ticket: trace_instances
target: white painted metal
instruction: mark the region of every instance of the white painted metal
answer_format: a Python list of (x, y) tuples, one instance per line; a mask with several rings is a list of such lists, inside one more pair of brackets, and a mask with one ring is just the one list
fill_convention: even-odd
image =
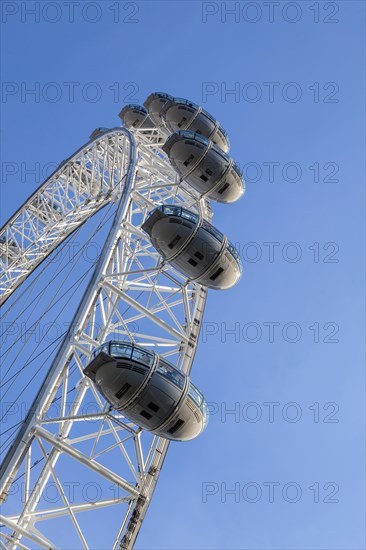
[[(6, 238), (7, 248), (3, 253), (3, 275), (1, 286), (4, 300), (67, 235), (108, 201), (119, 200), (115, 219), (92, 277), (68, 331), (29, 413), (2, 465), (0, 495), (4, 502), (0, 546), (8, 549), (35, 547), (56, 549), (58, 542), (42, 535), (42, 527), (47, 524), (49, 534), (53, 522), (69, 517), (69, 527), (78, 538), (80, 549), (93, 547), (87, 525), (96, 521), (96, 513), (107, 506), (114, 507), (114, 517), (120, 517), (119, 527), (110, 541), (106, 532), (105, 548), (132, 548), (150, 502), (169, 445), (168, 441), (141, 430), (106, 404), (83, 372), (95, 347), (107, 338), (127, 339), (153, 349), (167, 357), (185, 372), (190, 373), (195, 352), (207, 294), (206, 288), (188, 281), (161, 258), (140, 228), (148, 212), (156, 206), (165, 203), (178, 204), (200, 212), (207, 220), (212, 219), (209, 203), (200, 199), (195, 191), (179, 181), (159, 145), (160, 141), (157, 131), (135, 131), (133, 135), (123, 128), (117, 128), (89, 143), (71, 158), (27, 201), (1, 232)], [(84, 468), (104, 493), (92, 503), (70, 497), (70, 481), (64, 472), (73, 472), (76, 480)], [(53, 505), (45, 497), (50, 483), (56, 488), (61, 500)], [(11, 496), (19, 477), (24, 483), (22, 498)], [(16, 255), (11, 257), (8, 244), (14, 240), (17, 244)], [(51, 408), (57, 398), (61, 411), (56, 415)], [(92, 513), (93, 522), (82, 522), (82, 517)], [(105, 483), (115, 489), (113, 498), (108, 494)], [(73, 384), (76, 389), (71, 402), (69, 389)], [(48, 198), (58, 209), (49, 206)]]
[(125, 131), (120, 128), (116, 128), (88, 143), (68, 159), (62, 162), (58, 168), (21, 207), (0, 231), (0, 304), (2, 304), (19, 285), (64, 239), (98, 210), (112, 200), (117, 200), (124, 182), (123, 177), (127, 171), (129, 156), (128, 138)]

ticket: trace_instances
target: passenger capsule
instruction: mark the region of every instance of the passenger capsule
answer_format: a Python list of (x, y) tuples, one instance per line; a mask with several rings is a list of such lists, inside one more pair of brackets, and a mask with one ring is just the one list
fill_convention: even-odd
[(99, 127), (95, 129), (89, 137), (90, 140), (93, 140), (100, 136), (109, 131), (109, 129), (105, 127)]
[(162, 148), (169, 157), (171, 163), (180, 176), (202, 195), (222, 203), (232, 203), (239, 199), (244, 193), (244, 182), (237, 166), (232, 159), (210, 140), (196, 133), (187, 130), (176, 132), (170, 136)]
[(149, 95), (144, 104), (148, 112), (150, 117), (154, 123), (162, 129), (168, 134), (171, 132), (166, 128), (164, 119), (161, 117), (161, 113), (164, 106), (168, 100), (174, 100), (173, 96), (165, 93), (160, 92), (156, 92)]
[(138, 105), (131, 104), (124, 107), (119, 114), (119, 116), (127, 128), (148, 128), (150, 129), (155, 127), (154, 123), (150, 117), (148, 112), (145, 107)]
[(157, 354), (150, 350), (128, 342), (107, 341), (94, 351), (92, 359), (84, 372), (95, 384), (99, 391), (114, 409), (121, 411), (126, 417), (139, 426), (158, 435), (172, 440), (183, 441), (192, 439), (199, 435), (206, 427), (208, 420), (207, 404), (201, 392), (193, 385), (188, 376), (183, 373)]
[(188, 100), (180, 98), (172, 98), (166, 102), (162, 110), (161, 115), (168, 129), (172, 132), (176, 132), (180, 130), (188, 130), (204, 136), (212, 141), (226, 153), (229, 149), (229, 140), (226, 132), (221, 126), (219, 122), (200, 106)]
[(162, 257), (188, 278), (210, 288), (219, 289), (226, 289), (235, 285), (241, 276), (242, 268), (238, 252), (222, 233), (196, 214), (179, 206), (162, 205), (154, 210), (141, 227), (149, 236), (153, 245)]

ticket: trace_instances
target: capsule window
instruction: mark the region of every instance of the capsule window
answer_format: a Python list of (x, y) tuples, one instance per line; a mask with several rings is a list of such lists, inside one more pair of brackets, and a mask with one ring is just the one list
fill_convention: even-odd
[[(128, 359), (132, 358), (131, 357), (132, 351), (133, 349), (131, 345), (127, 344), (117, 343), (112, 343), (110, 347), (110, 353), (113, 357), (118, 358), (120, 357)], [(108, 350), (102, 350), (108, 353)], [(108, 343), (104, 345), (108, 346)]]
[(133, 350), (132, 359), (139, 362), (144, 364), (145, 365), (150, 366), (153, 364), (154, 358), (154, 354), (142, 348), (134, 347)]
[(101, 348), (99, 348), (101, 352), (106, 352), (104, 353), (109, 354), (109, 342), (105, 342), (107, 343), (101, 344), (103, 345), (99, 347)]
[(180, 428), (184, 423), (185, 422), (181, 419), (178, 419), (176, 423), (168, 430), (168, 433), (172, 434)]
[(210, 278), (210, 279), (214, 281), (215, 279), (216, 281), (217, 277), (225, 270), (221, 267), (219, 267), (215, 272)]
[(187, 167), (192, 161), (194, 159), (194, 155), (192, 153), (186, 160), (183, 164)]
[(168, 245), (169, 248), (172, 249), (174, 248), (181, 239), (181, 236), (180, 235), (176, 235), (176, 236)]
[(200, 260), (202, 260), (204, 256), (203, 254), (197, 251), (197, 252), (194, 253), (194, 257), (195, 256)]
[(129, 383), (125, 383), (120, 389), (119, 391), (115, 393), (115, 397), (117, 397), (117, 399), (120, 399), (128, 390), (131, 386)]
[(169, 214), (174, 215), (180, 215), (181, 207), (179, 207), (168, 205), (162, 205), (159, 209), (166, 214), (169, 215)]
[(184, 389), (185, 383), (185, 378), (183, 374), (173, 367), (168, 363), (161, 359), (157, 367), (157, 371), (168, 380), (177, 386), (181, 389)]
[(223, 194), (230, 185), (230, 184), (226, 182), (223, 187), (219, 190), (218, 191), (219, 194)]
[(193, 260), (195, 259), (190, 258), (188, 261), (188, 263), (195, 267), (196, 265), (197, 267), (197, 261)]
[(146, 406), (155, 412), (158, 412), (160, 407), (155, 404), (156, 403), (151, 402)]
[(220, 242), (223, 242), (224, 237), (222, 233), (219, 231), (213, 226), (205, 220), (202, 220), (202, 227), (212, 235)]
[(150, 413), (144, 410), (140, 412), (140, 415), (147, 419), (149, 419), (153, 416)]
[(203, 174), (200, 176), (200, 180), (201, 179), (205, 182), (207, 182), (209, 178)]
[(197, 223), (199, 218), (198, 217), (197, 215), (191, 212), (184, 209), (182, 209), (181, 214), (180, 214), (182, 218), (184, 218), (194, 223)]
[(189, 396), (200, 406), (203, 400), (203, 396), (199, 390), (191, 383), (190, 382), (188, 393)]

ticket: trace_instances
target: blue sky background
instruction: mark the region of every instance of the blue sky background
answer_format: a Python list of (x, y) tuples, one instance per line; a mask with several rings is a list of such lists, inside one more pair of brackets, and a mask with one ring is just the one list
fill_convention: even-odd
[[(75, 5), (74, 23), (64, 3), (59, 1), (57, 12), (50, 2), (3, 2), (3, 61), (1, 218), (3, 223), (44, 179), (23, 173), (36, 164), (58, 163), (85, 142), (94, 127), (119, 125), (118, 111), (131, 100), (142, 103), (151, 91), (163, 91), (198, 102), (221, 121), (231, 140), (231, 153), (247, 175), (246, 196), (233, 206), (214, 205), (214, 222), (241, 248), (245, 273), (238, 287), (226, 292), (210, 292), (193, 377), (216, 412), (203, 436), (189, 444), (172, 444), (155, 494), (136, 546), (141, 549), (164, 548), (358, 550), (364, 548), (364, 157), (364, 2), (310, 2), (278, 3), (272, 16), (266, 3), (240, 2), (236, 15), (224, 14), (235, 2), (106, 2)], [(39, 22), (23, 7), (40, 6)], [(292, 504), (294, 486), (284, 487), (288, 482), (301, 489), (301, 498)], [(277, 483), (272, 503), (269, 498), (267, 482)], [(269, 421), (269, 402), (276, 402), (273, 422)], [(276, 323), (273, 341), (269, 338), (268, 323)], [(324, 502), (337, 487), (336, 502)], [(262, 492), (257, 502), (250, 502), (259, 486)], [(75, 98), (69, 97), (70, 82), (75, 82)], [(237, 486), (239, 498), (224, 492)], [(314, 483), (319, 484), (319, 502), (315, 502)], [(240, 416), (224, 414), (236, 406)], [(270, 177), (268, 163), (274, 163), (274, 178)], [(269, 257), (269, 243), (274, 243), (274, 257)], [(23, 93), (33, 87), (37, 96)], [(235, 87), (239, 94), (224, 95)], [(206, 495), (207, 482), (214, 494)], [(268, 94), (271, 81), (275, 96)], [(291, 422), (296, 412), (300, 420)], [(319, 407), (319, 420), (313, 415)]]

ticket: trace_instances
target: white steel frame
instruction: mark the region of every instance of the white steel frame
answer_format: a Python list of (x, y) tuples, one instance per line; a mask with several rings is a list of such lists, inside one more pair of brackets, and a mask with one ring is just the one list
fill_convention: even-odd
[(122, 128), (116, 128), (91, 141), (62, 163), (55, 171), (22, 206), (5, 225), (0, 232), (0, 306), (11, 294), (40, 263), (71, 233), (97, 211), (111, 201), (119, 198), (124, 181), (123, 177), (127, 172), (129, 157), (128, 137)]
[[(160, 147), (161, 137), (157, 130), (130, 132), (123, 128), (116, 128), (88, 143), (55, 172), (9, 221), (2, 232), (8, 242), (15, 240), (19, 249), (15, 258), (4, 261), (1, 288), (4, 302), (11, 293), (67, 236), (108, 201), (119, 200), (115, 218), (94, 272), (68, 331), (31, 409), (1, 467), (0, 499), (4, 502), (1, 517), (0, 548), (58, 548), (58, 541), (42, 532), (43, 525), (67, 516), (82, 549), (92, 548), (88, 528), (78, 519), (91, 512), (94, 523), (98, 509), (112, 506), (121, 519), (120, 528), (106, 544), (107, 548), (132, 548), (152, 497), (169, 444), (167, 440), (144, 431), (110, 408), (83, 373), (93, 350), (107, 338), (127, 339), (156, 350), (185, 372), (190, 373), (197, 344), (207, 293), (206, 287), (188, 281), (161, 258), (141, 229), (141, 225), (149, 212), (159, 204), (175, 204), (184, 206), (211, 220), (211, 207), (191, 187), (180, 181)], [(113, 498), (102, 498), (94, 502), (69, 502), (64, 480), (65, 460), (118, 488), (121, 493)], [(57, 487), (63, 504), (45, 506), (43, 497), (50, 481)], [(12, 500), (12, 486), (21, 475), (24, 480), (20, 502)], [(95, 406), (92, 413), (86, 413), (82, 405), (91, 401)], [(51, 413), (56, 396), (60, 403), (60, 414)], [(71, 379), (76, 388), (73, 400), (68, 400)], [(47, 207), (44, 196), (58, 205), (56, 210)], [(42, 464), (36, 475), (32, 467), (38, 463)]]

